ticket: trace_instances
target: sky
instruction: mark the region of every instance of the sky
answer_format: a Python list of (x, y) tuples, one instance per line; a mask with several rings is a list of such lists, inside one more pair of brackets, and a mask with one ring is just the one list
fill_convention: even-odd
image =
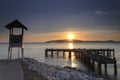
[(24, 41), (27, 42), (42, 42), (50, 40), (65, 39), (67, 39), (67, 35), (70, 34), (74, 34), (75, 38), (75, 39), (84, 40), (94, 40), (92, 41), (99, 40), (103, 41), (106, 40), (111, 40), (120, 41), (120, 0), (0, 0), (0, 42), (8, 42), (9, 40), (8, 31), (4, 26), (9, 23), (17, 19), (18, 20), (24, 25), (28, 28), (28, 31), (25, 31)]

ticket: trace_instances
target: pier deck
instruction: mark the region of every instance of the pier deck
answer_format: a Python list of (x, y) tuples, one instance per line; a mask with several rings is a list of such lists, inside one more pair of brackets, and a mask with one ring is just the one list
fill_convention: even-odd
[(92, 64), (92, 66), (93, 70), (95, 66), (95, 62), (98, 64), (99, 74), (101, 74), (101, 64), (104, 64), (105, 66), (105, 71), (107, 71), (107, 64), (114, 64), (114, 74), (117, 74), (117, 62), (116, 61), (114, 49), (46, 49), (45, 52), (45, 57), (48, 57), (49, 52), (50, 53), (52, 58), (56, 52), (57, 55), (58, 57), (61, 52), (63, 53), (63, 57), (64, 57), (66, 52), (68, 52), (69, 56), (68, 54), (69, 58), (71, 58), (71, 53), (73, 52), (74, 53), (76, 58), (79, 59), (86, 64)]

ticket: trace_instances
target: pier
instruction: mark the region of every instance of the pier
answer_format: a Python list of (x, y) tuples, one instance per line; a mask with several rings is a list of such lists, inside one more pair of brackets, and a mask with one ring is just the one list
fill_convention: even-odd
[(96, 69), (95, 68), (96, 63), (98, 67), (99, 74), (101, 74), (102, 68), (102, 63), (104, 66), (105, 73), (107, 73), (107, 64), (113, 64), (114, 66), (114, 73), (116, 76), (117, 72), (117, 62), (115, 57), (115, 53), (114, 49), (46, 49), (45, 52), (45, 57), (48, 57), (50, 54), (51, 58), (52, 56), (53, 58), (56, 53), (58, 57), (60, 53), (61, 54), (62, 54), (64, 58), (67, 51), (68, 55), (68, 56), (70, 59), (72, 54), (70, 53), (74, 53), (75, 57), (91, 67), (92, 70)]

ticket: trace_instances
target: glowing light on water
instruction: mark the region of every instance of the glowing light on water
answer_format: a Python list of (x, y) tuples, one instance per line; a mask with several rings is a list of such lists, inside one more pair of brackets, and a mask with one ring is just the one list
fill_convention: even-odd
[(73, 43), (69, 43), (68, 46), (69, 49), (73, 49), (74, 47), (73, 48)]

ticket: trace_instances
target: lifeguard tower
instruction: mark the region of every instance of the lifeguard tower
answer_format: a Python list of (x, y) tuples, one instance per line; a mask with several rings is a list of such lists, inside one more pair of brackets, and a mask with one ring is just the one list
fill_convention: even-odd
[[(18, 48), (18, 57), (19, 57), (19, 50), (21, 48), (21, 54), (22, 54), (22, 58), (24, 58), (24, 45), (23, 45), (23, 36), (24, 36), (24, 30), (28, 30), (27, 27), (26, 27), (17, 20), (14, 20), (13, 22), (10, 23), (5, 26), (7, 29), (9, 29), (9, 47), (8, 47), (8, 60), (11, 60), (11, 57), (12, 57), (12, 48), (15, 48), (15, 47)], [(14, 33), (14, 28), (16, 31), (19, 31), (19, 33), (16, 34)], [(19, 29), (19, 30), (18, 29)], [(21, 29), (21, 30), (20, 29)], [(20, 30), (20, 31), (19, 30)]]

